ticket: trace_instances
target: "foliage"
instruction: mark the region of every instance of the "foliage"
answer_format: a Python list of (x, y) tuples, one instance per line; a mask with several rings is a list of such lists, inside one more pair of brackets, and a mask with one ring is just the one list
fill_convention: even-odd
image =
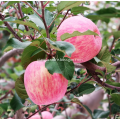
[[(0, 89), (0, 117), (2, 119), (11, 117), (14, 118), (18, 110), (22, 109), (24, 112), (24, 116), (25, 118), (29, 117), (31, 113), (33, 113), (40, 108), (32, 102), (26, 92), (24, 84), (24, 73), (27, 66), (32, 62), (38, 60), (46, 59), (45, 67), (47, 68), (50, 74), (58, 73), (63, 75), (68, 81), (68, 87), (65, 96), (59, 102), (58, 100), (59, 105), (58, 109), (54, 109), (54, 104), (47, 106), (48, 111), (57, 113), (54, 116), (60, 115), (66, 108), (70, 107), (71, 103), (76, 103), (88, 113), (80, 112), (78, 113), (86, 118), (89, 116), (94, 119), (105, 118), (117, 118), (120, 113), (120, 68), (119, 70), (120, 62), (120, 21), (120, 9), (119, 11), (120, 2), (116, 1), (96, 1), (92, 2), (86, 1), (49, 1), (51, 2), (44, 1), (45, 2), (36, 1), (0, 1)], [(92, 20), (96, 24), (100, 31), (102, 39), (102, 47), (98, 55), (88, 62), (87, 66), (82, 67), (78, 68), (76, 64), (69, 58), (75, 50), (75, 47), (70, 43), (63, 41), (74, 36), (91, 35), (97, 36), (98, 34), (90, 30), (83, 32), (74, 31), (72, 34), (66, 33), (61, 36), (61, 41), (57, 41), (57, 30), (62, 21), (67, 18), (80, 14)], [(76, 96), (80, 98), (82, 96), (91, 94), (99, 89), (103, 89), (107, 98), (101, 101), (101, 105), (97, 109), (91, 110), (91, 108), (82, 103), (79, 99), (75, 98)], [(17, 52), (13, 55), (9, 56), (10, 54), (5, 58), (7, 59), (2, 59), (7, 53), (4, 52), (11, 52), (17, 49), (23, 50), (23, 52)], [(105, 111), (103, 107), (106, 100), (109, 104), (106, 111)], [(43, 2), (44, 6), (41, 6), (41, 4)], [(96, 66), (88, 66), (92, 64)], [(42, 106), (43, 110), (46, 106)], [(74, 117), (78, 115), (75, 113)], [(3, 79), (6, 82), (2, 82)], [(67, 118), (71, 118), (68, 115)], [(12, 81), (12, 85), (10, 84)]]

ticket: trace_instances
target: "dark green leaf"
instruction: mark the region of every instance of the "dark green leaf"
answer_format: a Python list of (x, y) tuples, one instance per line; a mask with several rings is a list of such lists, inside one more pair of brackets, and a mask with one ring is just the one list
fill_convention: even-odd
[(110, 85), (117, 86), (115, 87), (120, 87), (120, 83), (114, 82), (107, 80), (106, 83)]
[(93, 112), (94, 116), (94, 119), (105, 118), (107, 118), (110, 112), (110, 111), (97, 110), (94, 110), (94, 114)]
[(5, 21), (14, 21), (18, 18), (14, 17), (8, 17), (3, 20)]
[(20, 49), (24, 49), (25, 48), (32, 43), (29, 41), (21, 42), (17, 39), (16, 38), (12, 38), (10, 39), (9, 39), (6, 45), (3, 49), (3, 51), (8, 47), (10, 46), (14, 48)]
[(47, 39), (50, 44), (52, 48), (65, 53), (66, 54), (71, 57), (71, 55), (75, 50), (75, 48), (71, 43), (63, 41), (58, 41), (54, 42), (49, 39)]
[(0, 117), (4, 111), (1, 106), (0, 109)]
[(101, 62), (106, 68), (106, 72), (108, 73), (113, 71), (117, 68), (116, 67), (106, 62), (101, 61)]
[(28, 96), (24, 85), (24, 73), (17, 81), (16, 79), (15, 85), (15, 89), (18, 95), (21, 99), (25, 99), (29, 97)]
[(107, 47), (108, 46), (105, 46), (101, 48), (101, 50), (97, 56), (97, 58), (104, 62), (110, 62), (111, 56), (111, 55)]
[(83, 6), (78, 6), (80, 7), (73, 7), (71, 10), (72, 13), (76, 15), (82, 13), (86, 10), (90, 10), (91, 9)]
[(78, 89), (79, 94), (82, 96), (84, 94), (88, 94), (92, 93), (95, 89), (94, 85), (86, 83), (85, 84), (81, 84)]
[(67, 10), (80, 5), (82, 3), (86, 3), (83, 1), (61, 1), (60, 4), (58, 4), (57, 8), (58, 12), (63, 12), (61, 11)]
[(88, 30), (84, 32), (75, 31), (71, 34), (67, 33), (65, 33), (62, 35), (60, 36), (62, 37), (60, 37), (62, 41), (72, 37), (84, 35), (95, 35), (100, 36), (98, 34), (90, 30)]
[(114, 93), (112, 94), (111, 95), (112, 99), (116, 104), (120, 106), (120, 94), (118, 93)]
[[(25, 48), (22, 54), (22, 58), (21, 59), (22, 65), (26, 68), (28, 64), (29, 64), (33, 61), (35, 61), (39, 59), (44, 59), (45, 57), (45, 52), (43, 50), (38, 52), (38, 49), (41, 49), (37, 47), (39, 47), (39, 46), (45, 50), (46, 49), (46, 45), (43, 39), (37, 39), (39, 40), (34, 40), (29, 46)], [(38, 53), (36, 53), (37, 50)]]
[(118, 105), (114, 104), (112, 104), (111, 108), (111, 112), (114, 114), (118, 113), (119, 111), (120, 113), (120, 107)]
[(82, 104), (77, 98), (74, 98), (70, 101), (72, 102), (80, 105), (81, 106), (88, 112), (89, 116), (91, 116), (91, 118), (93, 118), (92, 113), (92, 112), (87, 106)]
[(16, 92), (15, 94), (10, 103), (10, 104), (12, 108), (15, 112), (20, 109), (24, 107), (23, 102), (22, 104), (22, 99), (20, 98), (19, 97)]
[(57, 73), (59, 73), (63, 75), (66, 79), (71, 80), (73, 76), (74, 72), (74, 64), (69, 58), (63, 57), (65, 58), (60, 59), (62, 58), (58, 59), (53, 59), (49, 61), (46, 61), (45, 66), (48, 70), (50, 74)]
[(3, 107), (1, 108), (5, 110), (6, 111), (7, 111), (9, 103), (2, 103), (1, 105), (0, 103), (0, 107)]
[(35, 23), (23, 21), (19, 20), (14, 20), (16, 21), (8, 21), (10, 22), (19, 24), (26, 25), (35, 29), (38, 31), (39, 31), (39, 29), (36, 25)]

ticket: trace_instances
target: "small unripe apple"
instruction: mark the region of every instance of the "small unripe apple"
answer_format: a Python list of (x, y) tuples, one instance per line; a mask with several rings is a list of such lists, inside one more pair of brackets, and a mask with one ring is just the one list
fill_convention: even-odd
[(27, 93), (30, 98), (35, 104), (40, 105), (46, 105), (56, 102), (62, 98), (64, 96), (67, 89), (68, 81), (62, 74), (54, 73), (52, 76), (45, 67), (45, 61), (35, 61), (31, 63), (27, 66), (24, 76), (24, 82)]
[(99, 31), (96, 25), (89, 19), (82, 16), (75, 16), (73, 17), (67, 18), (67, 19), (63, 21), (59, 28), (57, 32), (57, 41), (61, 41), (61, 35), (63, 35), (65, 33), (70, 33), (70, 34), (74, 32), (75, 31), (84, 32), (88, 30), (90, 30), (98, 34), (99, 36), (89, 35), (85, 35), (72, 37), (65, 40), (67, 42), (69, 42), (74, 45), (76, 49), (72, 54), (70, 58), (71, 60), (72, 58), (73, 62), (78, 63), (82, 63), (88, 61), (94, 57), (98, 54), (101, 48), (102, 44), (102, 40), (100, 36), (100, 32)]

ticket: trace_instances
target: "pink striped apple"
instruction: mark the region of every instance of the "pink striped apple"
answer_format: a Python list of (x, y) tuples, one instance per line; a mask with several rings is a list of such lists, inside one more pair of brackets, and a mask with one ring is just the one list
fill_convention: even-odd
[[(42, 113), (41, 111), (42, 119), (52, 119), (53, 117), (51, 113), (47, 111), (43, 111)], [(30, 119), (41, 119), (41, 117), (38, 113), (29, 118)]]
[(75, 31), (84, 32), (88, 30), (90, 30), (98, 34), (99, 36), (89, 35), (76, 36), (71, 38), (66, 39), (66, 40), (64, 41), (69, 42), (74, 45), (76, 49), (72, 54), (70, 58), (71, 60), (72, 58), (73, 62), (78, 63), (82, 63), (88, 61), (94, 57), (98, 54), (100, 50), (102, 45), (102, 41), (101, 36), (100, 38), (100, 33), (96, 25), (89, 19), (82, 16), (76, 16), (68, 18), (67, 19), (63, 21), (59, 28), (57, 32), (57, 41), (61, 41), (61, 35), (63, 35), (65, 33), (70, 33), (70, 34), (74, 32)]
[(54, 73), (52, 76), (45, 67), (45, 61), (35, 61), (31, 63), (27, 66), (24, 76), (24, 82), (27, 93), (30, 98), (35, 104), (40, 105), (45, 105), (53, 103), (59, 101), (64, 95), (67, 89), (68, 81), (66, 78), (64, 78), (62, 74)]

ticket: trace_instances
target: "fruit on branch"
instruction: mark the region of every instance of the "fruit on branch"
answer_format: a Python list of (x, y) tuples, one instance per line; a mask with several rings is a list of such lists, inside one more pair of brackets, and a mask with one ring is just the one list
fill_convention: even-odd
[(43, 111), (41, 114), (43, 119), (52, 119), (53, 117), (53, 116), (50, 112), (46, 111)]
[[(42, 113), (41, 111), (42, 119), (52, 119), (53, 117), (51, 113), (47, 111), (43, 111)], [(30, 119), (41, 119), (41, 117), (38, 113), (29, 118)]]
[(69, 42), (74, 45), (76, 49), (72, 54), (70, 58), (71, 60), (72, 58), (73, 62), (78, 63), (82, 63), (88, 61), (94, 57), (98, 54), (101, 48), (102, 44), (102, 40), (100, 36), (100, 32), (99, 31), (96, 25), (89, 19), (82, 16), (73, 16), (75, 17), (71, 17), (63, 21), (58, 30), (57, 35), (57, 41), (61, 41), (61, 38), (59, 37), (65, 33), (70, 33), (70, 34), (74, 32), (74, 31), (85, 32), (85, 31), (90, 30), (98, 34), (99, 36), (89, 35), (85, 35), (72, 37), (65, 40), (67, 42)]
[(35, 104), (40, 105), (46, 105), (56, 102), (61, 99), (64, 95), (67, 89), (68, 81), (66, 78), (64, 78), (62, 74), (54, 73), (52, 76), (45, 67), (45, 61), (35, 61), (31, 63), (27, 66), (24, 76), (24, 82), (27, 93), (30, 98)]

